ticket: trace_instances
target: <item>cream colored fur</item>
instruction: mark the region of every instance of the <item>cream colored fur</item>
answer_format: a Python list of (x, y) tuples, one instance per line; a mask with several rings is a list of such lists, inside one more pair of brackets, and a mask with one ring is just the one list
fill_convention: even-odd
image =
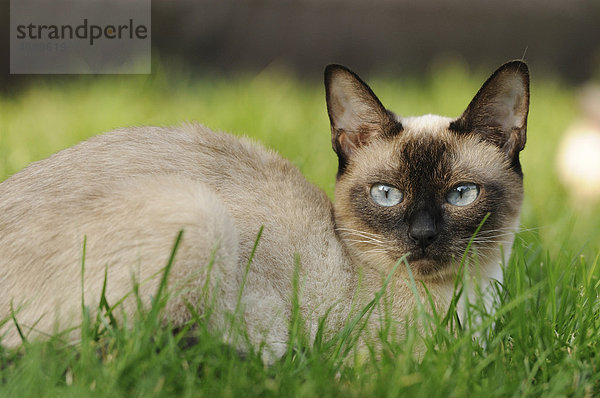
[[(295, 167), (275, 154), (248, 140), (213, 132), (199, 125), (186, 125), (179, 128), (138, 128), (115, 131), (96, 137), (34, 164), (0, 184), (0, 318), (9, 316), (11, 302), (18, 311), (16, 317), (29, 338), (74, 326), (80, 322), (81, 288), (81, 265), (84, 236), (88, 238), (84, 277), (85, 302), (93, 308), (100, 296), (105, 267), (108, 267), (107, 299), (112, 305), (132, 290), (132, 276), (142, 283), (140, 293), (147, 301), (154, 292), (179, 230), (185, 230), (170, 277), (171, 285), (186, 288), (170, 304), (167, 312), (177, 325), (190, 318), (183, 299), (195, 303), (214, 249), (216, 254), (210, 282), (217, 290), (216, 327), (223, 326), (225, 313), (234, 310), (244, 270), (261, 225), (264, 230), (249, 272), (242, 299), (244, 320), (254, 344), (265, 340), (275, 356), (283, 354), (287, 340), (294, 256), (300, 254), (303, 316), (313, 320), (312, 329), (316, 331), (316, 320), (331, 306), (339, 309), (330, 314), (331, 323), (344, 322), (354, 287), (354, 273), (334, 230), (331, 202), (322, 191), (308, 183)], [(20, 340), (15, 327), (10, 321), (2, 329), (4, 345), (15, 346)], [(133, 299), (126, 302), (126, 312), (131, 313), (136, 308)]]
[[(170, 284), (178, 294), (169, 302), (166, 313), (178, 325), (190, 318), (184, 302), (197, 303), (214, 250), (216, 254), (210, 279), (216, 300), (212, 321), (216, 330), (227, 331), (227, 314), (234, 311), (243, 273), (260, 227), (265, 226), (243, 292), (243, 319), (254, 345), (266, 340), (269, 360), (283, 355), (287, 341), (295, 253), (300, 254), (301, 311), (313, 338), (319, 319), (332, 307), (328, 317), (330, 330), (339, 330), (355, 308), (365, 305), (381, 287), (386, 273), (368, 267), (363, 269), (349, 257), (335, 230), (332, 205), (324, 193), (306, 181), (290, 163), (257, 144), (222, 133), (215, 133), (199, 125), (186, 125), (179, 128), (139, 128), (115, 131), (96, 137), (34, 164), (0, 184), (0, 277), (0, 316), (9, 317), (11, 303), (17, 311), (16, 316), (26, 335), (31, 339), (78, 325), (81, 318), (81, 266), (84, 236), (87, 240), (84, 276), (85, 304), (94, 309), (100, 297), (106, 266), (108, 271), (107, 298), (112, 305), (131, 292), (134, 279), (141, 283), (140, 294), (147, 304), (154, 293), (178, 231), (184, 230), (183, 238), (170, 277)], [(414, 297), (402, 268), (393, 282), (393, 318), (402, 321), (413, 312)], [(452, 296), (453, 278), (429, 282), (428, 286), (441, 309)], [(13, 346), (21, 341), (11, 321), (2, 328), (3, 344)], [(123, 305), (130, 316), (136, 309), (132, 295)], [(358, 285), (359, 273), (363, 281), (361, 290)]]
[[(177, 327), (191, 318), (186, 304), (192, 304), (200, 314), (206, 309), (201, 290), (208, 285), (213, 313), (208, 319), (213, 330), (222, 332), (225, 339), (244, 350), (244, 342), (229, 333), (230, 315), (236, 311), (243, 276), (260, 228), (265, 227), (242, 290), (240, 314), (253, 346), (266, 342), (265, 360), (270, 361), (283, 355), (287, 347), (295, 259), (299, 257), (300, 310), (311, 338), (315, 336), (319, 320), (327, 314), (327, 331), (336, 332), (375, 296), (392, 267), (389, 258), (361, 254), (340, 230), (345, 220), (355, 217), (348, 203), (338, 200), (336, 208), (322, 191), (308, 182), (291, 163), (250, 140), (212, 131), (198, 124), (171, 128), (144, 127), (116, 130), (93, 138), (33, 164), (0, 184), (0, 320), (11, 317), (11, 307), (27, 339), (38, 339), (58, 331), (71, 330), (69, 337), (76, 340), (81, 317), (81, 296), (89, 308), (97, 308), (106, 271), (107, 275), (107, 298), (109, 305), (127, 297), (117, 311), (131, 318), (137, 307), (131, 291), (135, 281), (140, 284), (139, 293), (145, 305), (151, 301), (179, 231), (184, 234), (169, 277), (171, 298), (164, 313)], [(448, 128), (449, 119), (431, 115), (403, 120), (405, 138), (433, 133), (457, 150), (456, 167), (484, 169), (494, 175), (505, 161), (497, 147), (474, 138), (454, 139)], [(344, 130), (339, 135), (341, 149), (353, 155), (349, 168), (358, 173), (340, 180), (336, 193), (346, 197), (353, 178), (386, 161), (393, 165), (394, 145), (375, 140), (367, 146)], [(399, 325), (413, 315), (416, 300), (402, 264), (387, 290), (388, 313)], [(424, 283), (439, 310), (444, 312), (452, 297), (456, 268), (450, 265), (432, 277), (425, 277), (417, 283), (420, 296), (425, 297)], [(480, 285), (500, 276), (500, 250), (496, 244), (471, 281)], [(2, 345), (17, 346), (21, 340), (12, 320), (1, 326)], [(381, 105), (367, 93), (362, 96), (370, 105), (363, 108), (360, 101), (352, 98), (345, 102), (329, 98), (335, 105), (357, 104), (368, 119), (370, 108)], [(373, 333), (380, 327), (378, 316), (372, 316), (368, 332)], [(507, 250), (512, 242), (512, 232), (502, 236)], [(516, 228), (517, 212), (505, 223)], [(518, 208), (521, 198), (515, 196), (512, 207)], [(385, 111), (377, 111), (376, 117), (386, 116)], [(341, 122), (348, 122), (349, 115), (344, 114)]]

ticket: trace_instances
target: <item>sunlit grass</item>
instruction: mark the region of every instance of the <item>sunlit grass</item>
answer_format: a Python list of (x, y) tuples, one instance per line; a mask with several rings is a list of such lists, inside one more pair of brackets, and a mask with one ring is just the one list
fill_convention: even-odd
[[(428, 350), (418, 359), (410, 353), (419, 333), (410, 328), (405, 339), (391, 341), (378, 361), (368, 356), (336, 362), (324, 347), (307, 345), (299, 335), (292, 356), (265, 369), (258, 352), (242, 357), (200, 325), (192, 334), (199, 344), (182, 344), (187, 337), (156, 326), (143, 312), (126, 327), (106, 328), (102, 339), (85, 339), (79, 346), (65, 347), (58, 338), (44, 344), (28, 345), (17, 353), (0, 349), (0, 396), (139, 396), (428, 396), (591, 396), (600, 394), (600, 262), (600, 206), (574, 202), (557, 179), (555, 160), (560, 139), (568, 124), (577, 116), (573, 90), (553, 80), (537, 78), (532, 70), (532, 92), (527, 146), (522, 155), (526, 195), (521, 222), (527, 230), (519, 235), (506, 271), (505, 290), (495, 317), (486, 319), (494, 326), (475, 342), (468, 330), (452, 334), (436, 327), (423, 341)], [(198, 121), (211, 128), (254, 137), (292, 161), (312, 181), (332, 196), (337, 163), (331, 145), (323, 88), (317, 79), (306, 82), (275, 68), (257, 75), (234, 78), (195, 76), (183, 70), (171, 71), (164, 69), (151, 76), (117, 76), (93, 79), (68, 79), (30, 85), (21, 92), (0, 97), (0, 181), (34, 161), (91, 136), (125, 125), (175, 125), (183, 121)], [(468, 71), (456, 65), (434, 69), (426, 79), (365, 77), (385, 105), (403, 116), (433, 113), (458, 117), (491, 71)], [(441, 318), (428, 320), (434, 326), (444, 324)]]

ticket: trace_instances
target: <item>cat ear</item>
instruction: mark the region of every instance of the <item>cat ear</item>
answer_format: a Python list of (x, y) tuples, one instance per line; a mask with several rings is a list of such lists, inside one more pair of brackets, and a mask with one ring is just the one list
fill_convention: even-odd
[(325, 70), (325, 82), (327, 107), (331, 125), (333, 147), (338, 156), (340, 164), (338, 175), (342, 173), (348, 159), (357, 148), (368, 143), (374, 136), (389, 134), (392, 128), (397, 131), (401, 126), (384, 107), (367, 84), (362, 81), (357, 75), (342, 65), (328, 65)]
[(526, 129), (529, 106), (529, 75), (527, 65), (520, 61), (513, 61), (500, 66), (483, 85), (460, 118), (450, 124), (450, 129), (459, 133), (472, 133), (481, 135), (484, 139), (493, 143), (502, 149), (506, 155), (520, 171), (519, 158), (519, 152), (524, 148), (526, 141)]

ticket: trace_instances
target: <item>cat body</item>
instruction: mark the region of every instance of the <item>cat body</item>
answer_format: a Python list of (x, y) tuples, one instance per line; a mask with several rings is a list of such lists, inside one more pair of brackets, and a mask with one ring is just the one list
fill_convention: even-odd
[[(334, 303), (329, 293), (333, 291), (341, 298), (350, 295), (352, 271), (334, 230), (332, 204), (322, 191), (307, 182), (297, 169), (274, 153), (247, 140), (211, 131), (199, 125), (186, 125), (178, 128), (146, 128), (119, 130), (96, 137), (32, 165), (0, 185), (2, 268), (1, 316), (6, 316), (12, 299), (14, 308), (22, 307), (16, 315), (23, 329), (35, 325), (35, 330), (51, 333), (56, 322), (62, 328), (76, 325), (81, 311), (81, 265), (85, 235), (86, 241), (84, 280), (86, 304), (92, 307), (100, 298), (106, 266), (107, 270), (107, 301), (112, 305), (132, 290), (133, 278), (141, 283), (140, 296), (147, 299), (154, 294), (179, 230), (184, 231), (170, 276), (175, 290), (184, 289), (184, 294), (177, 295), (169, 302), (167, 311), (177, 325), (190, 318), (184, 302), (197, 303), (211, 258), (215, 257), (210, 276), (215, 290), (216, 314), (234, 311), (246, 266), (260, 227), (264, 226), (243, 292), (246, 325), (258, 344), (264, 337), (274, 348), (278, 342), (285, 346), (287, 331), (286, 316), (289, 311), (295, 252), (300, 254), (303, 274), (311, 275), (308, 288), (303, 289), (304, 304), (316, 309)], [(9, 332), (2, 343), (13, 345), (19, 342), (18, 334)], [(135, 309), (130, 301), (128, 312)]]
[[(420, 295), (430, 294), (440, 311), (449, 306), (460, 261), (474, 232), (489, 212), (474, 250), (479, 255), (473, 281), (485, 285), (501, 276), (500, 264), (510, 249), (522, 199), (522, 176), (518, 156), (524, 145), (529, 96), (527, 68), (522, 62), (504, 64), (484, 85), (462, 116), (458, 120), (431, 115), (403, 119), (386, 110), (365, 83), (344, 67), (332, 65), (326, 69), (327, 104), (332, 127), (332, 142), (339, 159), (335, 205), (317, 188), (308, 182), (292, 164), (258, 144), (197, 125), (185, 125), (175, 128), (142, 127), (118, 130), (101, 135), (35, 163), (0, 184), (0, 319), (14, 315), (29, 339), (75, 326), (80, 322), (82, 298), (93, 309), (100, 297), (106, 272), (107, 300), (112, 305), (126, 296), (121, 311), (130, 316), (137, 308), (131, 293), (133, 281), (139, 282), (139, 295), (147, 304), (155, 292), (179, 230), (184, 232), (168, 279), (173, 294), (164, 311), (175, 326), (190, 319), (188, 304), (201, 313), (205, 310), (201, 298), (203, 287), (210, 289), (213, 329), (227, 330), (228, 315), (240, 310), (252, 344), (266, 343), (268, 359), (278, 358), (285, 352), (292, 303), (294, 269), (297, 262), (301, 314), (311, 337), (315, 336), (319, 319), (326, 317), (328, 330), (339, 330), (356, 310), (370, 301), (400, 258), (406, 256)], [(405, 266), (397, 267), (388, 288), (391, 318), (403, 323), (414, 311), (415, 298)], [(12, 321), (1, 326), (2, 345), (16, 346), (21, 340)], [(261, 225), (262, 231), (253, 259), (248, 265)]]

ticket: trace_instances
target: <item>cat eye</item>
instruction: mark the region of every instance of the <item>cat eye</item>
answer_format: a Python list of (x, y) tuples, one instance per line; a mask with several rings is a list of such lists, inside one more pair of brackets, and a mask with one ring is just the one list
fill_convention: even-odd
[(378, 183), (371, 186), (370, 193), (371, 197), (375, 203), (381, 206), (388, 207), (396, 205), (403, 200), (403, 194), (399, 189), (389, 185)]
[(457, 206), (465, 206), (470, 204), (475, 201), (478, 196), (480, 191), (479, 187), (475, 184), (471, 183), (464, 183), (457, 186), (450, 191), (447, 195), (447, 201), (451, 204)]

